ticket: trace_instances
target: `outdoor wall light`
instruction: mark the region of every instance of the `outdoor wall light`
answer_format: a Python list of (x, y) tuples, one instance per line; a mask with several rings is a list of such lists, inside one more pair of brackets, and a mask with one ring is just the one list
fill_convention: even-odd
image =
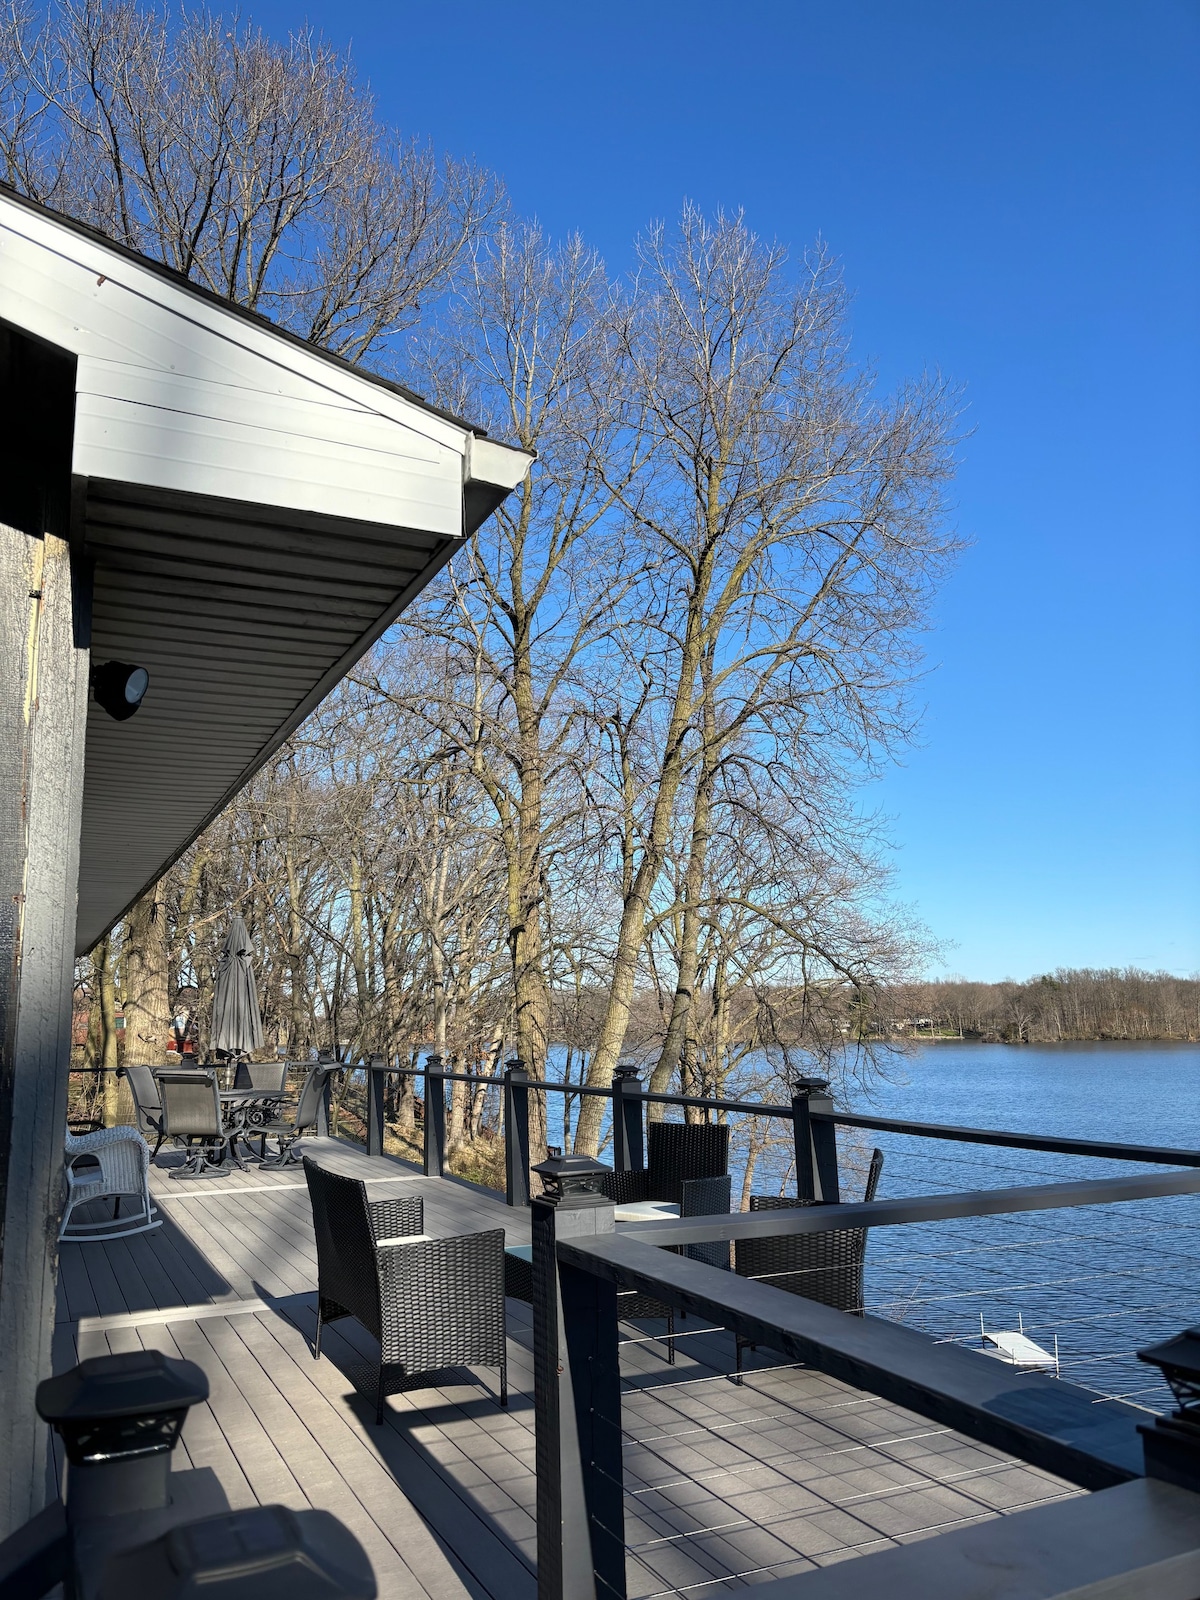
[(149, 686), (149, 672), (143, 667), (123, 662), (111, 661), (92, 669), (91, 676), (92, 691), (98, 704), (115, 720), (123, 721), (133, 716), (141, 704)]

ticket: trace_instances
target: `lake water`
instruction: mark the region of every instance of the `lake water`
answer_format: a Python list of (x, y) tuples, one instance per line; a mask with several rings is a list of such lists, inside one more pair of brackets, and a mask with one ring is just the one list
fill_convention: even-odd
[[(864, 1291), (868, 1310), (949, 1340), (980, 1347), (980, 1316), (989, 1330), (1019, 1329), (1053, 1355), (1057, 1336), (1061, 1375), (1071, 1381), (1160, 1410), (1170, 1398), (1154, 1370), (1137, 1361), (1135, 1351), (1200, 1321), (1200, 1195), (873, 1230), (869, 1233)], [(848, 1096), (848, 1109), (912, 1120), (1200, 1150), (1200, 1045), (1096, 1043), (1020, 1047), (941, 1042), (915, 1046), (870, 1093)], [(857, 1200), (872, 1146), (886, 1154), (879, 1196), (886, 1198), (1168, 1170), (1143, 1165), (984, 1147), (852, 1130), (839, 1133), (844, 1198)], [(790, 1120), (773, 1123), (777, 1145), (759, 1160), (752, 1187), (755, 1193), (794, 1193)], [(745, 1165), (746, 1119), (731, 1117), (731, 1164), (737, 1208)], [(551, 1096), (552, 1119), (562, 1098)]]
[[(1052, 1353), (1056, 1335), (1063, 1377), (1159, 1409), (1169, 1397), (1152, 1369), (1136, 1361), (1135, 1350), (1200, 1321), (1200, 1195), (1105, 1206), (879, 1230), (869, 1235), (866, 1278), (867, 1308), (943, 1337), (978, 1346), (981, 1314), (988, 1328), (1016, 1329), (1021, 1318), (1026, 1334)], [(919, 1045), (894, 1080), (857, 1099), (853, 1109), (908, 1119), (1183, 1148), (1200, 1148), (1200, 1047), (1194, 1045), (1098, 1043), (1019, 1047), (948, 1043)], [(880, 1197), (993, 1187), (1159, 1170), (1145, 1166), (865, 1133), (886, 1152)]]

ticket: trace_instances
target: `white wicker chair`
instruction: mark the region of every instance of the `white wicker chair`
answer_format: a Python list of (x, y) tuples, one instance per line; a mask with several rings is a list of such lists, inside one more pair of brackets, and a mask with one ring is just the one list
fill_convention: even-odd
[[(161, 1226), (161, 1219), (155, 1220), (156, 1209), (151, 1202), (148, 1177), (150, 1158), (149, 1146), (137, 1130), (124, 1126), (102, 1129), (77, 1137), (67, 1132), (66, 1146), (68, 1193), (58, 1240), (99, 1241), (123, 1237)], [(113, 1200), (113, 1217), (97, 1222), (70, 1222), (74, 1211), (88, 1202), (106, 1199)], [(117, 1216), (122, 1198), (134, 1199), (138, 1206), (124, 1218)], [(74, 1163), (83, 1156), (90, 1156), (99, 1164), (77, 1170)]]

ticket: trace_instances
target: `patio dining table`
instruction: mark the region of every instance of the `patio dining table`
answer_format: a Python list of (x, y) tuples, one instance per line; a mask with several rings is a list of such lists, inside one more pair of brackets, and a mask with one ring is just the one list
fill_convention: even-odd
[(288, 1098), (287, 1089), (271, 1090), (248, 1088), (223, 1090), (219, 1091), (222, 1108), (231, 1145), (239, 1139), (248, 1146), (250, 1139), (272, 1118), (279, 1103)]

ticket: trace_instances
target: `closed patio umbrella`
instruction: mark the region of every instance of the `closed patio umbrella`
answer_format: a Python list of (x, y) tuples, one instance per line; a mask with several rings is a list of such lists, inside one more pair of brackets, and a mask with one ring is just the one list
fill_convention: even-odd
[(229, 933), (218, 960), (213, 1001), (211, 1049), (230, 1055), (240, 1055), (262, 1048), (264, 1038), (252, 966), (253, 951), (243, 917), (239, 914), (232, 918)]

